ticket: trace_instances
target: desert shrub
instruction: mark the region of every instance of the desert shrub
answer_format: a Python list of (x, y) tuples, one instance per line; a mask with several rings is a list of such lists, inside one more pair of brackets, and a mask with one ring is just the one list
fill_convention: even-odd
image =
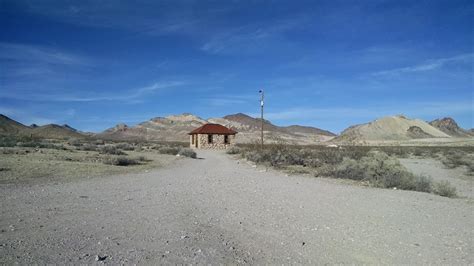
[(474, 175), (474, 162), (472, 162), (467, 166), (468, 172), (469, 175)]
[(104, 146), (99, 149), (99, 152), (102, 154), (119, 155), (125, 155), (127, 154), (115, 147), (116, 146), (109, 145), (105, 146)]
[(448, 181), (442, 181), (435, 184), (434, 193), (445, 197), (455, 197), (457, 196), (456, 189), (455, 187), (451, 185)]
[(5, 147), (0, 149), (0, 153), (5, 155), (8, 154), (16, 154), (18, 152), (18, 148)]
[(461, 150), (450, 150), (452, 151), (445, 152), (441, 161), (445, 167), (450, 168), (455, 168), (461, 166), (466, 166), (470, 174), (471, 172), (472, 174), (474, 167), (474, 155)]
[(431, 178), (424, 176), (416, 176), (415, 179), (415, 189), (413, 190), (424, 192), (428, 192), (428, 193), (432, 192), (433, 186), (433, 182)]
[(412, 154), (415, 156), (423, 156), (424, 153), (422, 149), (419, 148), (415, 148)]
[(115, 145), (116, 148), (127, 151), (131, 151), (134, 150), (134, 146), (128, 143), (119, 143)]
[(105, 141), (100, 139), (95, 139), (97, 140), (94, 140), (93, 144), (98, 145), (105, 145)]
[(189, 148), (181, 148), (178, 153), (178, 155), (187, 157), (192, 158), (196, 158), (197, 156), (196, 152), (193, 150)]
[(359, 159), (367, 154), (370, 148), (364, 147), (349, 147), (339, 148), (320, 146), (314, 146), (302, 148), (300, 146), (276, 144), (269, 145), (266, 145), (263, 150), (257, 145), (246, 145), (241, 148), (241, 154), (248, 160), (258, 163), (267, 163), (273, 166), (300, 165), (312, 167), (320, 167), (326, 164), (336, 165), (341, 163), (344, 157), (355, 159)]
[(65, 145), (60, 144), (46, 143), (38, 143), (40, 144), (35, 147), (41, 148), (48, 149), (67, 150), (67, 148), (63, 146)]
[(82, 144), (81, 140), (80, 140), (76, 138), (70, 138), (69, 140), (68, 138), (67, 144), (68, 144), (72, 146), (76, 146), (77, 147), (82, 145)]
[(367, 181), (371, 184), (377, 187), (391, 188), (394, 187), (406, 190), (416, 190), (417, 186), (416, 183), (415, 176), (404, 167), (400, 163), (396, 158), (388, 156), (385, 152), (374, 151), (369, 153), (367, 157), (363, 157), (359, 160), (349, 159), (344, 159), (342, 163), (335, 169), (335, 177), (340, 178), (344, 178)]
[(94, 144), (88, 143), (83, 144), (80, 148), (80, 150), (87, 151), (95, 151), (99, 150), (97, 146)]
[(0, 147), (15, 147), (18, 141), (17, 138), (12, 137), (8, 136), (4, 136), (0, 137)]
[(162, 154), (177, 155), (180, 149), (178, 147), (162, 146), (164, 147), (159, 147), (158, 150), (159, 153)]
[(334, 174), (335, 177), (340, 178), (344, 178), (356, 180), (360, 180), (364, 179), (365, 170), (363, 166), (359, 164), (356, 160), (348, 158), (344, 158), (343, 162), (338, 166), (336, 168)]
[(135, 165), (139, 164), (139, 161), (136, 159), (131, 158), (124, 156), (120, 156), (116, 157), (108, 157), (103, 159), (103, 163), (106, 164), (114, 165), (119, 166), (124, 166)]
[(229, 154), (237, 154), (241, 153), (241, 149), (240, 148), (236, 146), (234, 146), (230, 147), (229, 149), (227, 149), (226, 153)]
[(20, 147), (40, 148), (47, 149), (68, 150), (61, 144), (55, 144), (45, 140), (42, 141), (37, 139), (30, 139), (32, 140), (21, 141), (16, 143), (15, 146)]
[(42, 143), (36, 140), (32, 140), (30, 141), (23, 142), (21, 141), (16, 143), (16, 146), (21, 147), (22, 147), (39, 148), (41, 144)]
[(138, 156), (136, 159), (139, 161), (144, 162), (149, 160), (144, 156)]

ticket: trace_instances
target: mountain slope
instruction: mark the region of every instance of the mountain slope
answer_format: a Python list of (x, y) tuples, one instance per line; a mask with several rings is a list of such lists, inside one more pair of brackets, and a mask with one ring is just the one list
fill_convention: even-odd
[(54, 124), (50, 124), (46, 125), (37, 127), (34, 128), (30, 131), (33, 137), (48, 138), (53, 139), (76, 138), (84, 138), (85, 136), (74, 129), (66, 125), (62, 126)]
[(301, 134), (314, 134), (332, 137), (333, 137), (337, 135), (327, 130), (324, 130), (317, 128), (305, 126), (295, 125), (291, 125), (293, 126), (288, 126), (283, 128), (289, 132), (296, 134), (300, 133)]
[(0, 115), (0, 135), (17, 136), (29, 136), (43, 138), (57, 139), (72, 138), (70, 137), (79, 138), (84, 138), (86, 135), (82, 134), (75, 129), (67, 125), (59, 126), (61, 125), (52, 124), (41, 126), (34, 124), (30, 126), (26, 126), (4, 115)]
[(172, 141), (188, 141), (190, 137), (186, 134), (194, 129), (208, 122), (196, 116), (189, 114), (184, 114), (182, 115), (174, 115), (166, 117), (156, 117), (141, 123), (133, 127), (129, 127), (124, 124), (120, 124), (101, 133), (95, 135), (96, 137), (105, 139), (122, 140), (134, 139), (147, 140)]
[(403, 116), (391, 116), (381, 118), (365, 124), (352, 126), (343, 131), (340, 136), (336, 137), (334, 141), (373, 141), (396, 140), (407, 140), (419, 138), (427, 138), (431, 137), (436, 138), (449, 138), (449, 135), (432, 126), (424, 121), (417, 119), (409, 119)]
[(451, 118), (447, 117), (446, 118), (438, 119), (429, 122), (429, 124), (438, 129), (451, 136), (456, 137), (470, 137), (471, 135), (469, 132), (459, 127), (455, 120)]
[(0, 115), (0, 135), (28, 135), (31, 129), (29, 127), (22, 124), (4, 115)]
[[(241, 113), (226, 116), (222, 118), (213, 118), (206, 120), (191, 114), (174, 115), (166, 117), (157, 117), (133, 127), (128, 127), (125, 125), (114, 127), (96, 135), (96, 137), (108, 139), (138, 139), (168, 141), (188, 141), (190, 137), (186, 134), (194, 129), (206, 123), (217, 123), (233, 129), (239, 132), (236, 137), (236, 143), (248, 143), (260, 140), (261, 120)], [(271, 142), (284, 141), (289, 143), (302, 144), (311, 144), (332, 138), (334, 134), (317, 128), (296, 126), (286, 127), (280, 127), (273, 125), (270, 121), (264, 120), (264, 126), (265, 138), (267, 142)]]
[[(313, 127), (299, 126), (282, 127), (274, 125), (269, 120), (263, 120), (264, 135), (267, 143), (282, 142), (293, 144), (313, 144), (331, 139), (335, 136), (333, 133)], [(259, 118), (253, 118), (245, 114), (239, 113), (237, 114), (229, 115), (219, 118), (209, 119), (210, 122), (224, 125), (238, 131), (236, 138), (237, 143), (250, 143), (259, 141), (261, 136), (261, 128), (262, 120)]]

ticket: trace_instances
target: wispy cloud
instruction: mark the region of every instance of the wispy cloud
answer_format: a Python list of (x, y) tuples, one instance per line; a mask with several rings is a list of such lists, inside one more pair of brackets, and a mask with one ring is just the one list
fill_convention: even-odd
[(201, 99), (202, 102), (208, 105), (217, 107), (226, 106), (242, 105), (247, 104), (256, 98), (254, 95), (221, 95), (223, 96), (218, 96), (210, 98), (205, 98)]
[(38, 63), (46, 64), (63, 65), (89, 65), (91, 60), (84, 56), (80, 56), (75, 54), (66, 52), (61, 50), (35, 45), (31, 45), (14, 43), (10, 43), (0, 42), (0, 60), (6, 60), (23, 62)]
[(463, 54), (451, 57), (428, 60), (420, 64), (411, 66), (382, 71), (372, 73), (373, 76), (394, 76), (403, 74), (408, 73), (412, 73), (423, 72), (437, 69), (441, 68), (446, 65), (452, 63), (469, 63), (473, 64), (474, 53), (469, 53), (467, 54)]
[(274, 41), (269, 48), (269, 41), (279, 39), (278, 45), (284, 45), (287, 40), (282, 37), (285, 32), (299, 27), (307, 20), (304, 16), (298, 19), (283, 20), (264, 24), (252, 24), (232, 29), (227, 29), (214, 35), (206, 42), (201, 46), (201, 50), (213, 54), (244, 53), (253, 53), (257, 51), (262, 51), (263, 48), (267, 48), (266, 51), (274, 47)]
[(84, 96), (85, 95), (69, 94), (64, 93), (60, 94), (48, 93), (48, 95), (40, 94), (17, 92), (9, 91), (11, 92), (0, 92), (0, 97), (19, 100), (52, 102), (89, 102), (112, 101), (118, 101), (130, 103), (137, 103), (145, 97), (162, 90), (185, 85), (186, 83), (182, 81), (165, 81), (161, 82), (156, 82), (150, 85), (143, 87), (132, 89), (118, 93), (110, 94), (96, 94)]

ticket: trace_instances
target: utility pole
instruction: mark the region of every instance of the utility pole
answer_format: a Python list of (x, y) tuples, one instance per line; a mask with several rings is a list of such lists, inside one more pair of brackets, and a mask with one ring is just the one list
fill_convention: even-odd
[(260, 95), (261, 95), (261, 99), (260, 103), (261, 107), (261, 148), (263, 151), (264, 145), (264, 137), (263, 133), (264, 121), (263, 115), (264, 109), (264, 93), (263, 89), (259, 91)]

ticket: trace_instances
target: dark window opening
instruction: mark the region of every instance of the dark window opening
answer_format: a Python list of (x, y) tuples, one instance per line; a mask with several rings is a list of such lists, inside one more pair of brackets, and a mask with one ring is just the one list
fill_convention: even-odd
[(224, 135), (224, 144), (229, 144), (229, 140), (228, 135)]
[(211, 144), (213, 143), (213, 135), (209, 134), (208, 137), (208, 143)]

